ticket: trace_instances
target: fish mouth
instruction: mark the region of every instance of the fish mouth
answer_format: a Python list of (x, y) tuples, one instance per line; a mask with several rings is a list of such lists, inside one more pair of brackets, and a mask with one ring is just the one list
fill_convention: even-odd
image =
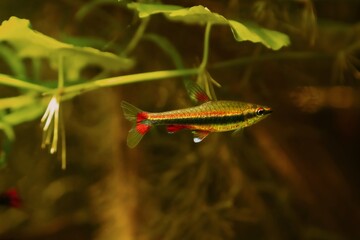
[(264, 115), (271, 114), (273, 112), (271, 108), (266, 107), (265, 109), (264, 107)]

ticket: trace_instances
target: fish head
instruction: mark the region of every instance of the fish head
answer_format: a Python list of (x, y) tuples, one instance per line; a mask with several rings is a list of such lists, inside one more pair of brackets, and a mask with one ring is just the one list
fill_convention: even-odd
[(256, 116), (261, 117), (265, 117), (269, 115), (271, 112), (272, 114), (272, 109), (268, 107), (262, 106), (256, 106), (256, 108), (255, 112)]
[(255, 105), (255, 103), (249, 110), (251, 111), (248, 113), (245, 121), (247, 121), (247, 126), (253, 125), (254, 124), (265, 118), (271, 114), (272, 113), (272, 109), (269, 107), (259, 105)]

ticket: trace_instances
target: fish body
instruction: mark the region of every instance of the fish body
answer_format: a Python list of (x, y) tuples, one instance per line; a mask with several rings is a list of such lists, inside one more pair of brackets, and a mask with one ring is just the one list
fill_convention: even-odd
[(127, 140), (127, 144), (130, 148), (134, 148), (142, 138), (150, 129), (153, 125), (165, 125), (169, 133), (174, 133), (183, 129), (191, 130), (194, 136), (193, 140), (197, 143), (202, 141), (209, 133), (213, 132), (238, 131), (259, 121), (269, 115), (273, 111), (269, 108), (264, 106), (248, 103), (233, 101), (212, 101), (202, 88), (193, 81), (187, 81), (186, 85), (190, 98), (199, 105), (197, 106), (176, 110), (156, 113), (146, 112), (124, 101), (121, 104), (125, 116), (129, 121), (133, 122), (133, 126), (129, 132)]
[(173, 133), (183, 129), (187, 129), (192, 131), (194, 135), (194, 142), (201, 142), (210, 132), (222, 132), (242, 129), (255, 123), (267, 116), (271, 112), (270, 108), (254, 104), (232, 101), (208, 101), (198, 106), (182, 109), (164, 112), (154, 113), (143, 111), (124, 101), (123, 101), (122, 106), (126, 118), (134, 123), (134, 127), (130, 130), (127, 142), (128, 146), (132, 148), (136, 146), (143, 136), (150, 130), (151, 126), (158, 125), (165, 125), (169, 133)]
[(155, 113), (147, 113), (143, 112), (148, 122), (152, 125), (167, 125), (168, 130), (179, 130), (183, 128), (191, 130), (198, 130), (212, 132), (221, 132), (234, 130), (249, 126), (262, 118), (262, 114), (258, 114), (256, 110), (263, 108), (256, 105), (233, 101), (211, 101), (198, 106), (165, 112)]

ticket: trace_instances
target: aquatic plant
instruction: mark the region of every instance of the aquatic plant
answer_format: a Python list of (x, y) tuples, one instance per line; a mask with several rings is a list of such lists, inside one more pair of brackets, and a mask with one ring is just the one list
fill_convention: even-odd
[[(277, 50), (290, 44), (289, 36), (276, 31), (263, 28), (253, 23), (230, 20), (219, 14), (211, 12), (208, 8), (201, 6), (195, 6), (187, 8), (173, 5), (136, 3), (128, 3), (127, 8), (136, 12), (143, 22), (139, 27), (138, 32), (123, 51), (117, 55), (88, 47), (79, 47), (61, 42), (35, 31), (30, 28), (30, 24), (28, 20), (12, 17), (0, 25), (0, 35), (1, 47), (4, 51), (3, 57), (12, 70), (13, 75), (0, 74), (0, 84), (9, 86), (22, 90), (20, 95), (1, 99), (1, 107), (3, 111), (0, 125), (6, 136), (6, 147), (15, 139), (12, 128), (18, 124), (35, 119), (46, 109), (41, 120), (43, 124), (43, 148), (50, 144), (50, 153), (56, 153), (60, 143), (61, 149), (62, 168), (66, 168), (66, 152), (65, 131), (61, 111), (61, 103), (83, 93), (101, 88), (146, 81), (152, 81), (166, 78), (183, 77), (190, 75), (198, 75), (199, 82), (209, 94), (215, 98), (212, 84), (220, 85), (209, 77), (205, 77), (209, 53), (210, 32), (213, 25), (222, 25), (230, 27), (236, 41), (249, 41), (262, 44), (270, 49)], [(172, 58), (178, 69), (149, 72), (105, 78), (103, 76), (116, 72), (128, 70), (134, 66), (136, 60), (126, 57), (136, 46), (144, 34), (145, 28), (149, 18), (156, 14), (162, 14), (169, 20), (205, 26), (204, 47), (201, 64), (197, 68), (185, 69), (182, 63), (180, 54), (173, 48), (171, 43), (157, 35), (144, 36), (158, 43)], [(57, 85), (53, 86), (54, 81), (46, 81), (40, 78), (43, 59), (48, 61), (49, 65), (58, 72)], [(89, 81), (81, 78), (81, 71), (89, 65), (100, 67), (102, 72)], [(33, 77), (25, 72), (24, 59), (30, 59), (33, 67)], [(78, 13), (79, 18), (83, 17), (89, 9), (89, 5)], [(1, 162), (5, 161), (7, 149), (3, 148)]]
[[(0, 190), (16, 189), (23, 203), (20, 209), (0, 206), (0, 239), (44, 239), (75, 238), (104, 240), (194, 239), (358, 239), (360, 214), (357, 195), (359, 124), (359, 44), (358, 3), (354, 1), (295, 1), (262, 0), (250, 1), (202, 1), (206, 6), (192, 6), (194, 1), (162, 1), (183, 6), (166, 5), (157, 0), (142, 0), (128, 5), (129, 0), (85, 0), (37, 1), (3, 0), (0, 5), (3, 20), (0, 49), (0, 142), (3, 167), (0, 176)], [(171, 136), (155, 127), (135, 150), (126, 147), (126, 136), (130, 127), (121, 111), (121, 101), (128, 101), (141, 108), (157, 112), (192, 106), (184, 87), (196, 80), (212, 99), (246, 101), (270, 106), (274, 111), (271, 117), (235, 136), (214, 133), (199, 144), (193, 144), (187, 131)], [(287, 46), (289, 37), (292, 45), (279, 49), (279, 43)], [(62, 171), (55, 159), (61, 158)], [(9, 16), (19, 16), (32, 20), (18, 19)]]

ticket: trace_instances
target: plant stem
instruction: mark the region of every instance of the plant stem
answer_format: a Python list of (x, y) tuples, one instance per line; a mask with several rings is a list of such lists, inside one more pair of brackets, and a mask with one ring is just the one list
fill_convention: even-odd
[(126, 56), (130, 54), (129, 53), (133, 51), (138, 43), (141, 39), (149, 22), (150, 18), (151, 17), (148, 17), (143, 19), (135, 34), (126, 48), (121, 54), (122, 56)]
[[(79, 94), (85, 92), (101, 88), (132, 83), (148, 81), (164, 79), (164, 78), (181, 77), (179, 76), (193, 75), (197, 74), (200, 70), (197, 68), (191, 68), (193, 69), (170, 70), (158, 71), (128, 75), (109, 78), (94, 81), (81, 84), (74, 85), (72, 86), (64, 87), (62, 93), (67, 95), (77, 93)], [(46, 92), (46, 94), (53, 94), (58, 90), (54, 89)]]
[(64, 68), (63, 66), (64, 58), (62, 54), (59, 54), (58, 65), (59, 66), (58, 71), (58, 89), (59, 91), (62, 87), (63, 89), (64, 83)]
[[(66, 139), (64, 121), (61, 121), (60, 124), (60, 135), (62, 136), (61, 139), (61, 166), (64, 171), (66, 168)], [(62, 110), (60, 107), (59, 112), (60, 116), (62, 116)]]
[(15, 50), (14, 50), (8, 46), (4, 45), (0, 45), (0, 55), (3, 61), (5, 61), (8, 65), (16, 78), (21, 79), (25, 79), (26, 77), (26, 72), (25, 67), (19, 56), (16, 56), (16, 54)]
[(204, 43), (203, 58), (201, 63), (199, 69), (203, 71), (206, 67), (208, 61), (209, 51), (210, 34), (212, 25), (209, 21), (206, 25), (205, 33), (204, 38)]
[(64, 58), (65, 57), (60, 54), (59, 59), (58, 80), (58, 92), (56, 97), (58, 98), (58, 102), (59, 104), (58, 109), (55, 113), (54, 122), (54, 138), (53, 145), (50, 149), (57, 151), (58, 140), (59, 132), (60, 130), (60, 137), (61, 143), (60, 141), (61, 151), (61, 166), (64, 171), (66, 168), (66, 138), (65, 127), (62, 119), (62, 115), (61, 106), (60, 104), (62, 100), (61, 95), (63, 90), (65, 79)]
[(32, 74), (33, 72), (32, 76), (35, 82), (39, 82), (40, 80), (40, 75), (42, 64), (41, 65), (41, 60), (38, 58), (34, 58), (31, 63), (32, 69)]
[(46, 92), (51, 90), (52, 89), (43, 86), (31, 83), (16, 79), (6, 75), (2, 74), (0, 74), (0, 84), (1, 84), (5, 85), (22, 89), (25, 89), (40, 92)]

